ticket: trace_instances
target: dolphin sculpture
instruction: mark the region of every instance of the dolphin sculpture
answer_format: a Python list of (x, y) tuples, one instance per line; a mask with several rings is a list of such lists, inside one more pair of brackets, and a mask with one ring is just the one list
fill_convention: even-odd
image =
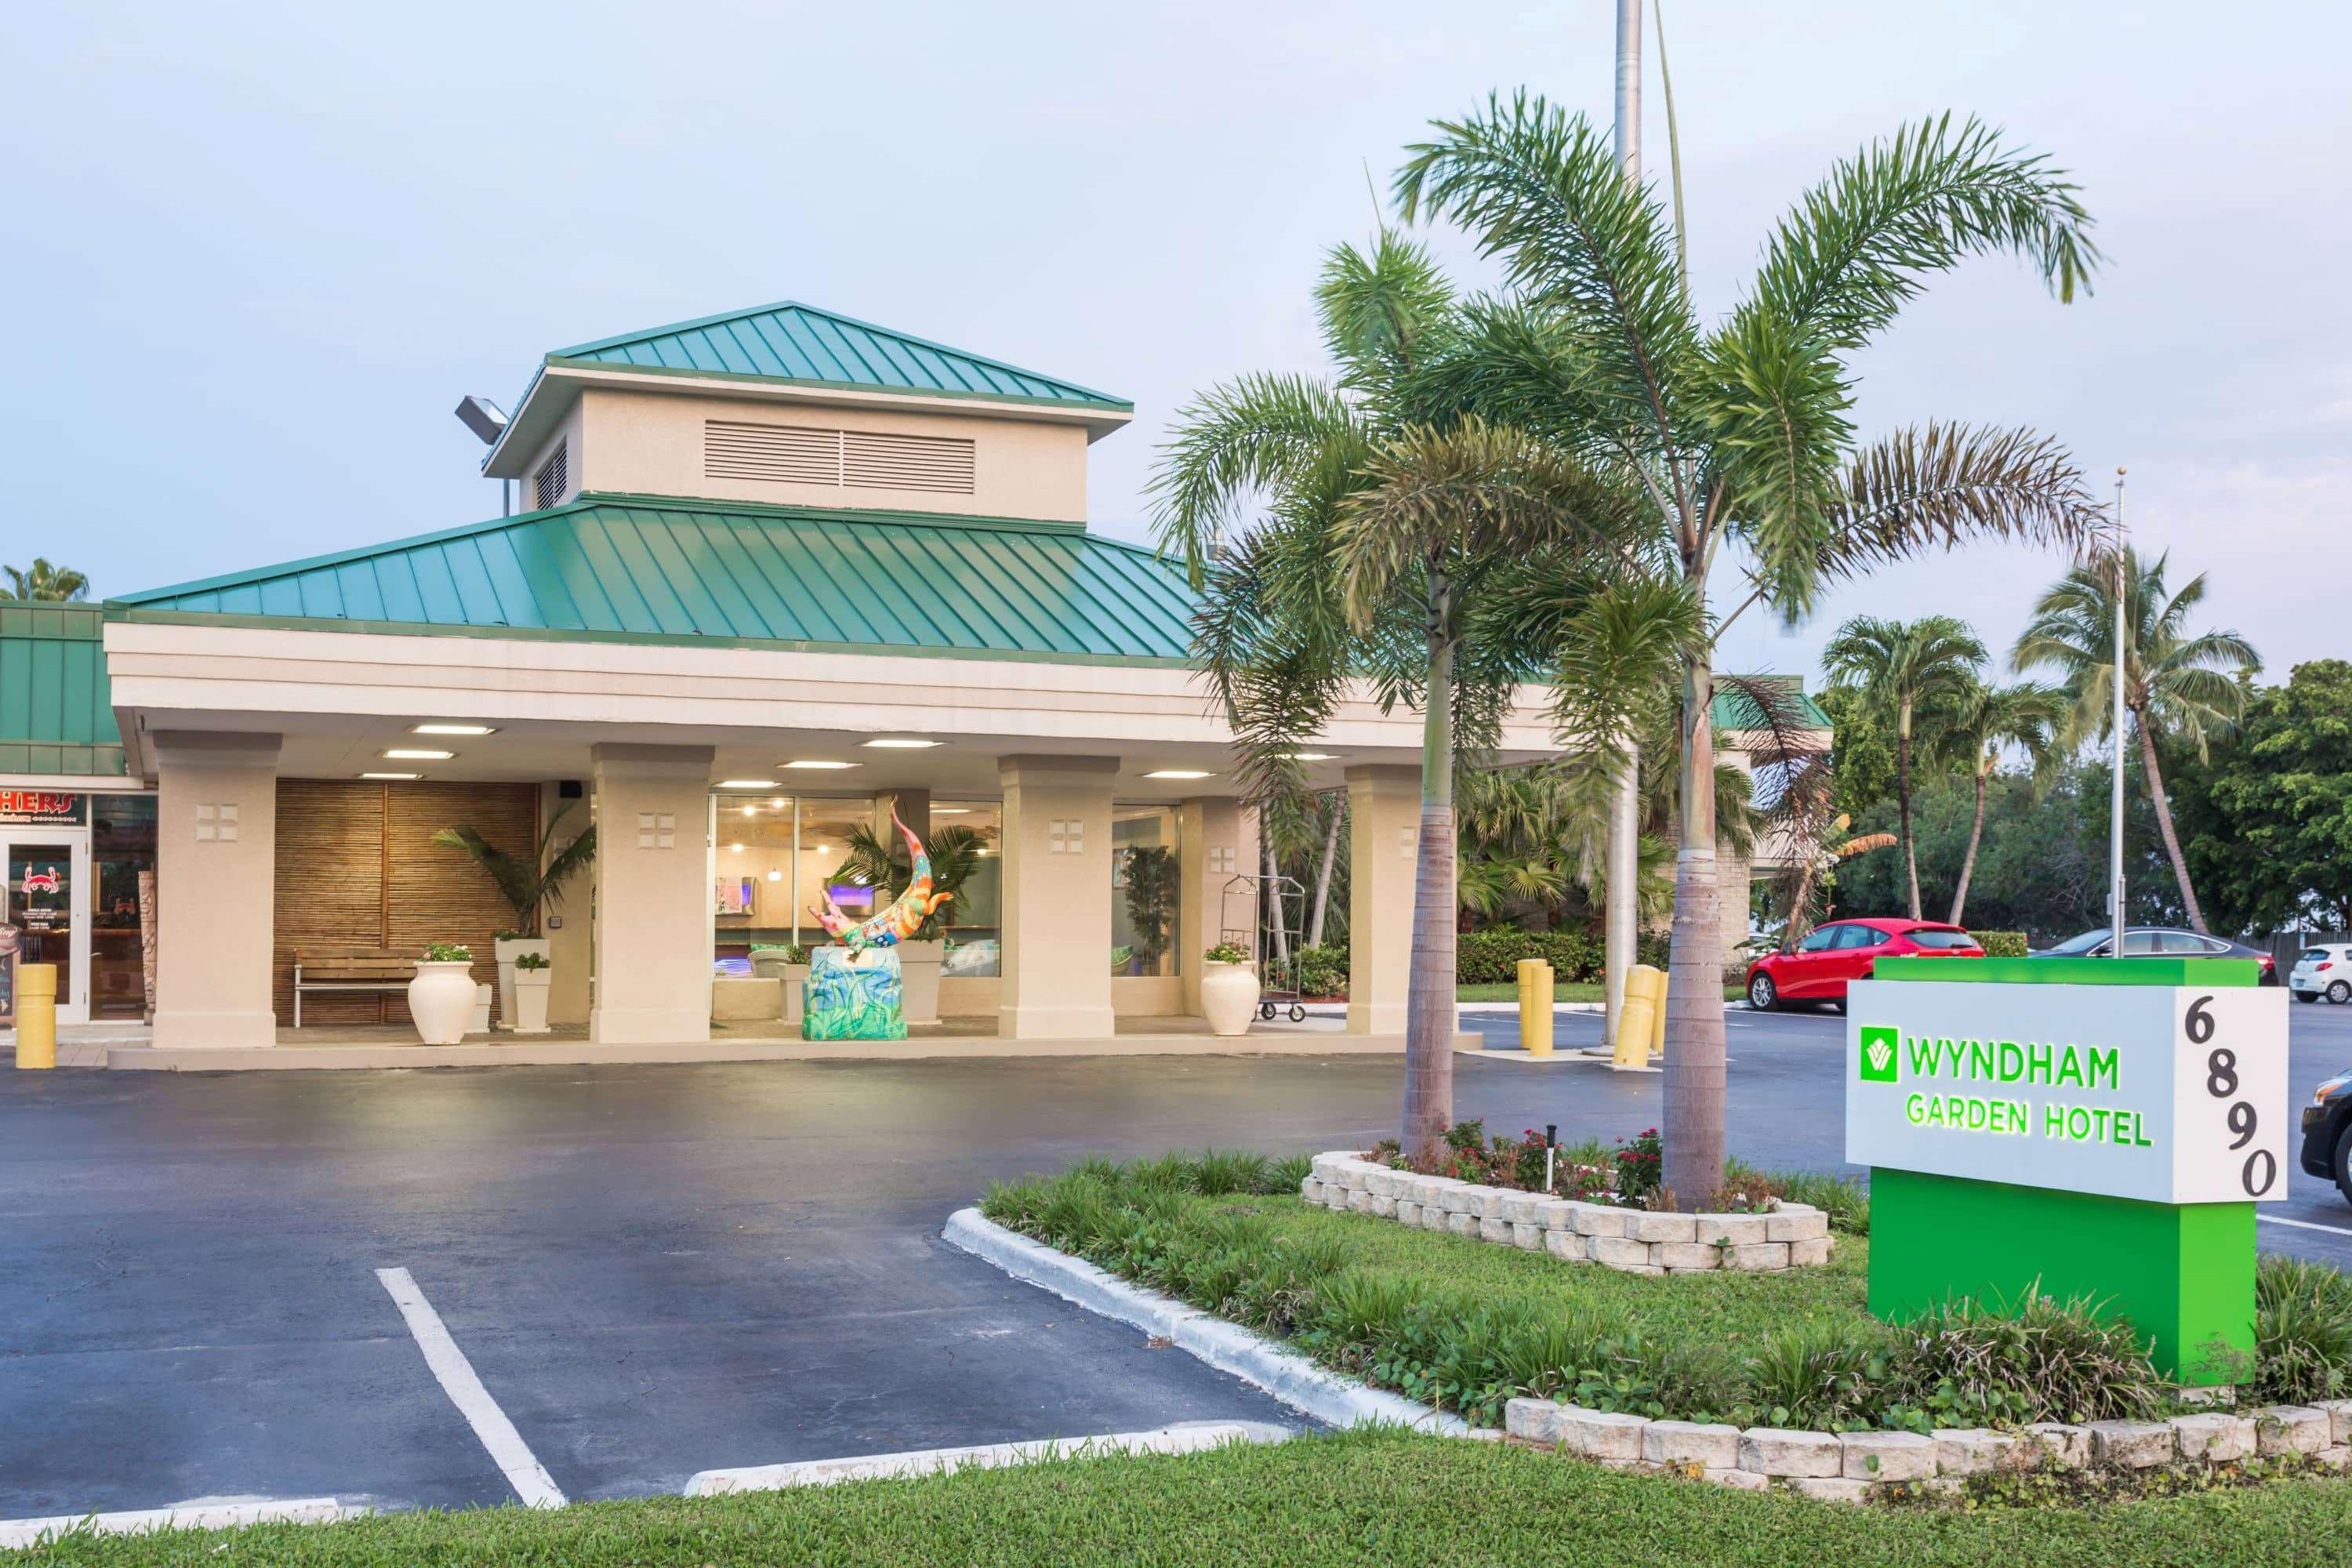
[(893, 805), (890, 821), (904, 837), (910, 852), (912, 876), (908, 886), (893, 902), (863, 922), (854, 921), (824, 893), (823, 909), (810, 907), (810, 913), (827, 932), (855, 953), (868, 947), (889, 947), (910, 938), (926, 919), (950, 901), (954, 894), (933, 891), (931, 866), (924, 847), (916, 835), (899, 819)]

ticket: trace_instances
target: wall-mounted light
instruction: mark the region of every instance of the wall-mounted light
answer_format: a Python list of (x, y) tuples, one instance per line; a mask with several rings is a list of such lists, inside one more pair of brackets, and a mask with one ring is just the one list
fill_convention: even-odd
[(783, 879), (783, 874), (781, 869), (772, 868), (766, 874), (766, 879), (771, 882), (781, 882)]
[(730, 852), (740, 854), (744, 852), (746, 847), (740, 843), (735, 843), (729, 846)]

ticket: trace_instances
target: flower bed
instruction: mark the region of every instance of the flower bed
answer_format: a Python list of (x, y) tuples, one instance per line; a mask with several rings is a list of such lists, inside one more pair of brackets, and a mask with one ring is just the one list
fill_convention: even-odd
[(1366, 1214), (1421, 1228), (1538, 1251), (1570, 1263), (1594, 1263), (1629, 1272), (1654, 1274), (1727, 1271), (1769, 1273), (1827, 1264), (1833, 1249), (1827, 1214), (1810, 1205), (1775, 1200), (1766, 1212), (1703, 1214), (1658, 1212), (1521, 1191), (1401, 1170), (1347, 1152), (1318, 1154), (1299, 1191), (1303, 1200), (1339, 1212)]

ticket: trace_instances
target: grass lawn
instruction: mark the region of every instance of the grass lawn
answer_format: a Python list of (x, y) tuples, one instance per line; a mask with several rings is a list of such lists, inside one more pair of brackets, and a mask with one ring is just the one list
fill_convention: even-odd
[(1194, 1201), (1262, 1217), (1282, 1241), (1327, 1242), (1343, 1248), (1347, 1267), (1380, 1275), (1443, 1280), (1448, 1291), (1495, 1309), (1523, 1307), (1549, 1319), (1592, 1312), (1653, 1340), (1686, 1339), (1717, 1343), (1735, 1352), (1753, 1346), (1768, 1333), (1796, 1328), (1865, 1322), (1868, 1239), (1838, 1236), (1830, 1265), (1781, 1274), (1712, 1273), (1665, 1277), (1640, 1275), (1596, 1266), (1572, 1267), (1543, 1255), (1309, 1205), (1296, 1196), (1229, 1196)]
[(591, 1503), (543, 1513), (520, 1510), (392, 1514), (344, 1524), (80, 1541), (3, 1560), (62, 1564), (318, 1565), (507, 1564), (695, 1568), (707, 1564), (1262, 1564), (1319, 1568), (1353, 1564), (1949, 1564), (2096, 1568), (2102, 1564), (2340, 1563), (2352, 1499), (2341, 1482), (2300, 1480), (2163, 1500), (2060, 1510), (1858, 1508), (1618, 1473), (1507, 1447), (1389, 1432), (1336, 1434), (1186, 1456), (1064, 1460), (1014, 1468), (707, 1500), (660, 1499)]
[[(1487, 1003), (1492, 1002), (1517, 1003), (1517, 988), (1514, 983), (1461, 984), (1457, 988), (1457, 999), (1462, 1002)], [(1564, 1003), (1601, 1003), (1603, 999), (1603, 984), (1599, 982), (1578, 982), (1558, 981), (1554, 987), (1554, 1001)], [(1742, 999), (1745, 992), (1737, 985), (1725, 985), (1725, 998), (1729, 1002)]]

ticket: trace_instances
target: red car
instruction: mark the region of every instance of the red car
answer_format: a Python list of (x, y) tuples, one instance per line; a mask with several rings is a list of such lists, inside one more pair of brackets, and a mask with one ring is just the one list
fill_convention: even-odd
[(1886, 956), (1984, 957), (1983, 950), (1964, 929), (1948, 923), (1893, 918), (1827, 921), (1810, 931), (1792, 951), (1765, 955), (1749, 965), (1745, 984), (1751, 1008), (1769, 1011), (1790, 1002), (1815, 1001), (1843, 1005), (1848, 981), (1867, 978), (1876, 959)]

